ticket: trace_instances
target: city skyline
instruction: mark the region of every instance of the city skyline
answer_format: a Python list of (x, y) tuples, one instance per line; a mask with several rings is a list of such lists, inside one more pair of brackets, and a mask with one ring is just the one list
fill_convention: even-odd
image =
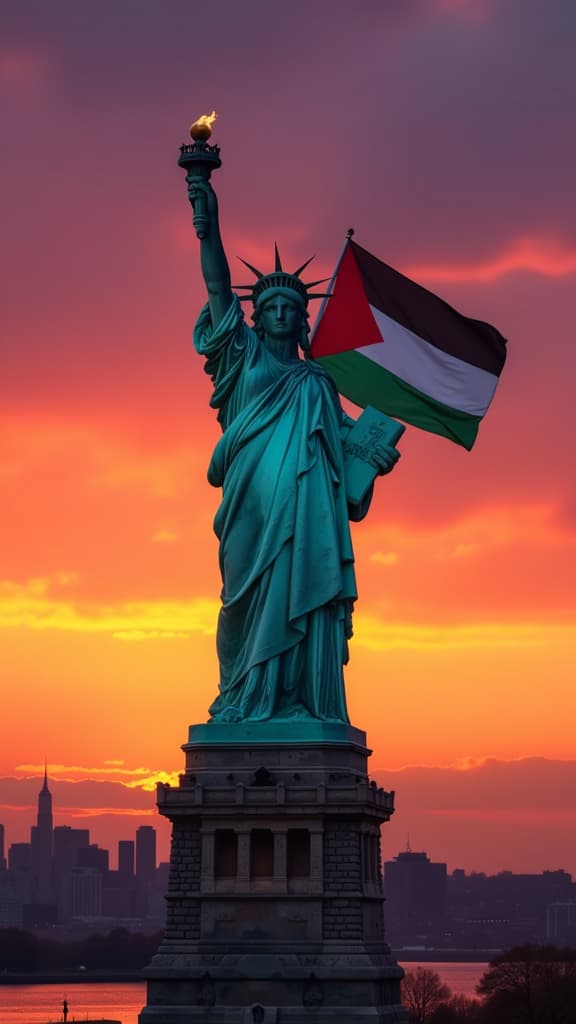
[[(36, 822), (32, 818), (17, 829), (12, 837), (4, 821), (0, 822), (0, 870), (8, 867), (11, 846), (29, 846), (32, 870), (46, 872), (49, 876), (49, 866), (54, 855), (53, 838), (55, 832), (74, 831), (65, 809), (55, 808), (47, 762), (44, 768), (43, 785), (37, 795)], [(90, 845), (109, 854), (108, 869), (122, 872), (130, 860), (128, 846), (132, 847), (130, 874), (135, 878), (145, 878), (162, 862), (157, 859), (157, 824), (133, 824), (134, 835), (132, 839), (124, 835), (116, 841), (116, 845), (108, 848), (97, 842), (91, 842), (90, 828), (76, 829), (86, 841), (85, 845)], [(123, 820), (128, 827), (130, 816), (125, 816)], [(40, 898), (35, 902), (43, 902)], [(165, 863), (170, 859), (166, 856)]]
[(42, 785), (37, 797), (36, 823), (30, 825), (28, 842), (6, 841), (4, 825), (0, 825), (0, 926), (41, 928), (94, 919), (154, 921), (158, 926), (164, 915), (163, 891), (167, 880), (168, 864), (157, 864), (157, 830), (151, 825), (138, 825), (132, 840), (124, 838), (118, 841), (115, 863), (111, 863), (110, 850), (92, 841), (89, 828), (75, 828), (67, 824), (54, 825), (53, 801), (46, 765)]
[[(88, 846), (95, 847), (110, 855), (107, 870), (121, 872), (130, 864), (129, 874), (136, 879), (149, 880), (157, 867), (168, 865), (170, 859), (157, 855), (158, 824), (163, 825), (163, 819), (158, 817), (155, 824), (134, 825), (134, 839), (129, 839), (125, 835), (118, 839), (116, 849), (100, 846), (99, 842), (91, 843), (90, 828), (81, 830)], [(0, 822), (0, 869), (7, 869), (11, 845), (29, 846), (33, 861), (35, 842), (39, 849), (39, 861), (52, 858), (52, 835), (71, 829), (69, 822), (54, 823), (55, 814), (64, 819), (67, 809), (59, 810), (54, 805), (47, 764), (45, 764), (42, 788), (37, 795), (36, 824), (31, 820), (26, 824), (28, 839), (23, 841), (21, 836), (11, 840), (4, 822)], [(411, 833), (407, 833), (405, 845), (396, 852), (381, 850), (384, 865), (392, 858), (401, 861), (405, 856), (428, 859), (428, 851), (412, 843)], [(565, 871), (565, 867), (557, 865), (554, 869), (544, 867), (544, 871)], [(479, 870), (468, 873), (489, 875), (491, 873)], [(462, 872), (462, 867), (452, 867), (457, 874)], [(509, 874), (508, 868), (494, 874)], [(130, 818), (126, 816), (122, 821), (128, 822)], [(448, 867), (447, 863), (443, 863), (444, 869)], [(46, 855), (48, 846), (51, 851)], [(35, 869), (42, 865), (35, 864)]]
[[(378, 783), (396, 790), (396, 810), (387, 832), (382, 835), (382, 856), (387, 859), (403, 848), (408, 836), (414, 849), (426, 849), (434, 859), (446, 860), (451, 870), (494, 873), (512, 870), (528, 873), (564, 869), (576, 876), (576, 852), (572, 822), (563, 809), (571, 805), (576, 778), (574, 763), (534, 758), (509, 762), (490, 760), (447, 767), (415, 766), (397, 770), (373, 771)], [(138, 785), (106, 781), (106, 773), (122, 773), (125, 769), (118, 765), (104, 767), (101, 781), (91, 781), (98, 776), (98, 769), (91, 769), (85, 782), (50, 779), (57, 797), (52, 811), (56, 825), (72, 822), (79, 827), (90, 827), (97, 844), (111, 848), (113, 865), (118, 842), (125, 838), (125, 829), (153, 824), (158, 834), (158, 861), (169, 861), (170, 830), (167, 821), (156, 812), (154, 794)], [(38, 766), (38, 775), (8, 780), (0, 778), (0, 798), (6, 842), (27, 842), (39, 784), (47, 766)], [(497, 821), (498, 841), (487, 848), (481, 844), (487, 821)], [(133, 774), (154, 781), (155, 773), (141, 768)], [(8, 793), (19, 785), (23, 795), (16, 794), (11, 805), (5, 802)], [(54, 768), (68, 775), (67, 766), (59, 765)], [(538, 821), (534, 821), (534, 805), (538, 805)], [(545, 824), (545, 836), (536, 834)]]
[[(19, 928), (45, 936), (71, 939), (116, 928), (135, 928), (138, 933), (170, 927), (169, 917), (165, 922), (165, 893), (170, 865), (156, 860), (156, 829), (151, 825), (138, 826), (133, 839), (119, 839), (116, 864), (111, 863), (110, 851), (92, 842), (89, 829), (53, 824), (53, 805), (47, 770), (37, 797), (36, 823), (30, 826), (30, 842), (9, 844), (4, 858), (4, 827), (0, 823), (0, 930)], [(381, 884), (386, 903), (386, 929), (389, 942), (395, 950), (461, 950), (491, 950), (547, 941), (570, 945), (574, 939), (576, 923), (576, 884), (569, 873), (561, 869), (536, 873), (468, 873), (460, 868), (448, 873), (446, 861), (433, 861), (424, 850), (414, 849), (408, 836), (405, 848), (392, 857), (381, 857), (371, 842), (362, 841), (367, 876), (381, 864)], [(238, 842), (230, 844), (231, 829), (217, 829), (212, 833), (214, 874), (221, 891), (234, 892), (239, 872)], [(271, 882), (276, 872), (273, 849), (261, 843), (264, 833), (271, 830), (252, 829), (242, 834), (249, 837), (249, 879), (257, 878)], [(287, 828), (291, 884), (306, 886), (311, 875), (311, 848), (303, 838), (305, 830)]]
[(203, 721), (218, 686), (214, 635), (220, 585), (212, 521), (219, 494), (206, 483), (206, 467), (219, 431), (207, 404), (211, 387), (189, 339), (203, 300), (197, 246), (177, 155), (191, 119), (216, 107), (223, 165), (216, 178), (227, 250), (268, 269), (276, 239), (288, 266), (297, 266), (317, 251), (315, 278), (330, 274), (349, 226), (359, 243), (469, 315), (493, 323), (509, 340), (509, 356), (496, 397), (471, 453), (410, 427), (401, 440), (401, 463), (378, 486), (370, 521), (354, 527), (359, 596), (346, 685), (352, 722), (367, 731), (372, 775), (397, 794), (397, 811), (384, 838), (385, 856), (402, 847), (409, 830), (416, 845), (460, 868), (576, 868), (574, 789), (576, 785), (574, 588), (576, 543), (572, 440), (575, 431), (573, 314), (576, 238), (572, 192), (574, 68), (570, 47), (576, 10), (560, 0), (547, 13), (531, 0), (412, 0), (404, 4), (332, 5), (330, 15), (296, 0), (288, 18), (258, 0), (243, 9), (220, 0), (200, 12), (177, 0), (161, 15), (150, 1), (91, 7), (26, 0), (6, 13), (0, 53), (0, 99), (6, 114), (0, 197), (4, 229), (2, 357), (0, 664), (3, 692), (0, 755), (0, 815), (9, 841), (23, 833), (46, 756), (55, 786), (55, 821), (67, 814), (105, 843), (117, 841), (120, 816), (157, 827), (165, 860), (168, 831), (155, 812), (153, 788), (183, 770), (180, 748), (190, 723)]

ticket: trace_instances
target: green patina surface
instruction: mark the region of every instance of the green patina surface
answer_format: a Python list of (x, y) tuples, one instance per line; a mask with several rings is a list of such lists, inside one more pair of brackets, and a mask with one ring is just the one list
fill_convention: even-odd
[[(247, 288), (254, 303), (253, 328), (246, 323), (234, 291), (220, 235), (217, 198), (209, 182), (192, 164), (187, 173), (188, 194), (195, 210), (195, 224), (201, 212), (200, 253), (209, 302), (199, 317), (193, 341), (213, 382), (212, 404), (223, 432), (208, 467), (209, 482), (223, 491), (215, 521), (222, 581), (222, 604), (216, 636), (220, 671), (219, 692), (210, 709), (211, 725), (194, 728), (194, 741), (219, 742), (215, 728), (219, 724), (268, 723), (267, 728), (251, 732), (250, 742), (288, 741), (311, 742), (349, 734), (343, 674), (348, 651), (356, 589), (349, 521), (362, 519), (370, 507), (372, 488), (357, 505), (349, 503), (346, 493), (343, 446), (353, 423), (343, 412), (333, 378), (317, 363), (300, 357), (299, 347), (307, 352), (309, 287), (299, 277), (306, 263), (293, 274), (284, 271), (277, 249), (274, 270), (267, 275), (249, 266), (257, 281)], [(390, 471), (399, 455), (394, 448), (383, 444), (373, 450), (374, 465), (381, 474)], [(229, 730), (224, 730), (222, 742), (230, 742)]]
[(192, 725), (189, 729), (188, 743), (196, 745), (209, 744), (230, 746), (237, 744), (242, 746), (312, 744), (342, 744), (358, 746), (364, 750), (366, 746), (366, 732), (342, 723), (330, 723), (302, 720), (289, 722), (273, 719), (265, 722), (243, 722), (234, 724), (211, 722), (200, 725)]

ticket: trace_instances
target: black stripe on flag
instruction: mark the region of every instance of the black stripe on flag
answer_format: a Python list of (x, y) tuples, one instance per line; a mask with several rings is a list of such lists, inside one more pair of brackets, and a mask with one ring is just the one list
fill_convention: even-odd
[(440, 350), (493, 374), (499, 376), (506, 358), (506, 339), (492, 326), (484, 322), (463, 316), (443, 300), (381, 261), (351, 240), (351, 245), (362, 276), (367, 299), (370, 304)]

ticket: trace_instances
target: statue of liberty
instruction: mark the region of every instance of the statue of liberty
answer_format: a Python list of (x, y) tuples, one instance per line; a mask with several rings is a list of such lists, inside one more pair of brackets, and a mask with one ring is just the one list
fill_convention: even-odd
[[(300, 279), (307, 262), (292, 274), (284, 271), (276, 248), (275, 270), (267, 275), (246, 264), (257, 280), (246, 288), (253, 303), (253, 328), (245, 322), (238, 297), (232, 290), (230, 272), (220, 235), (217, 198), (209, 181), (187, 177), (190, 202), (202, 206), (201, 267), (209, 298), (194, 331), (194, 343), (213, 382), (212, 404), (223, 431), (208, 468), (209, 483), (222, 489), (222, 499), (214, 521), (223, 587), (217, 631), (217, 649), (220, 666), (219, 692), (209, 711), (213, 722), (230, 722), (301, 719), (348, 723), (342, 666), (347, 662), (353, 604), (357, 596), (349, 521), (360, 521), (368, 512), (373, 490), (357, 506), (347, 503), (342, 445), (354, 422), (343, 411), (335, 385), (325, 369), (299, 353), (307, 354), (309, 287)], [(378, 444), (371, 455), (379, 474), (391, 471), (400, 453), (390, 445)]]

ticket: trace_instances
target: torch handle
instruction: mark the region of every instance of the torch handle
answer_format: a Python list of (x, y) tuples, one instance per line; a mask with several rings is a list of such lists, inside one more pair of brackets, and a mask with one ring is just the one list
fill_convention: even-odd
[[(192, 201), (193, 208), (193, 224), (198, 239), (202, 240), (206, 237), (209, 223), (206, 197), (200, 190)], [(209, 181), (210, 177), (210, 170), (202, 166), (194, 166), (194, 172), (188, 171), (186, 178), (189, 189), (189, 199), (190, 197), (190, 187), (198, 183), (205, 183)]]
[(204, 189), (195, 189), (194, 185), (206, 185), (210, 180), (212, 170), (221, 166), (218, 146), (208, 146), (206, 142), (197, 139), (194, 135), (194, 144), (181, 146), (178, 164), (186, 170), (186, 180), (188, 187), (188, 195), (193, 207), (193, 223), (198, 239), (202, 240), (207, 238), (211, 216), (209, 209), (209, 200)]
[(197, 238), (202, 241), (206, 236), (208, 220), (206, 208), (206, 201), (204, 195), (198, 195), (193, 204), (193, 225), (195, 229)]

